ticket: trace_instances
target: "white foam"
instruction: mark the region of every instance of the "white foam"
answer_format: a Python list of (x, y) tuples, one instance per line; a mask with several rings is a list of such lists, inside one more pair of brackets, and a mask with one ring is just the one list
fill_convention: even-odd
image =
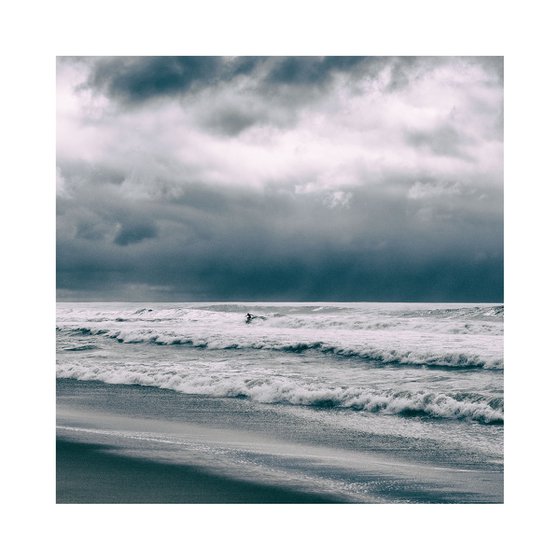
[[(488, 422), (501, 421), (504, 412), (489, 395), (500, 394), (500, 372), (503, 367), (503, 306), (487, 305), (377, 304), (291, 304), (58, 304), (57, 309), (59, 356), (58, 376), (85, 380), (93, 379), (111, 383), (134, 383), (192, 393), (216, 396), (241, 396), (258, 401), (318, 406), (325, 405), (389, 414), (421, 413), (444, 418), (465, 418)], [(407, 393), (396, 389), (403, 375), (386, 376), (380, 386), (380, 374), (389, 365), (411, 369), (443, 367), (453, 371), (454, 378), (438, 385), (432, 380)], [(460, 372), (469, 368), (487, 376), (497, 376), (497, 381), (486, 379), (482, 382), (491, 388), (479, 398), (458, 399), (454, 396), (474, 384), (472, 375), (465, 373), (459, 382)], [(246, 324), (244, 319), (246, 311), (266, 318)], [(133, 358), (141, 352), (150, 357), (144, 365)], [(338, 375), (325, 376), (320, 372), (327, 368), (340, 370)], [(172, 362), (163, 362), (164, 353), (174, 352)], [(68, 349), (88, 347), (92, 350), (64, 352)], [(187, 350), (192, 347), (202, 351), (195, 355)], [(104, 351), (111, 359), (98, 359)], [(340, 359), (352, 361), (347, 368)], [(191, 359), (192, 368), (182, 363)], [(297, 363), (296, 371), (289, 370)]]
[(201, 368), (193, 370), (185, 369), (169, 364), (154, 364), (114, 363), (95, 367), (79, 362), (58, 365), (57, 377), (128, 385), (133, 384), (174, 390), (183, 393), (219, 397), (242, 397), (265, 403), (277, 403), (297, 405), (345, 408), (385, 414), (423, 414), (439, 418), (464, 419), (476, 420), (485, 423), (503, 422), (503, 402), (499, 400), (476, 394), (463, 394), (451, 395), (423, 390), (418, 391), (378, 390), (371, 387), (355, 386), (350, 387), (334, 386), (320, 379), (308, 381), (280, 376), (269, 376), (267, 371), (249, 374), (223, 375), (220, 364), (204, 364), (206, 370)]

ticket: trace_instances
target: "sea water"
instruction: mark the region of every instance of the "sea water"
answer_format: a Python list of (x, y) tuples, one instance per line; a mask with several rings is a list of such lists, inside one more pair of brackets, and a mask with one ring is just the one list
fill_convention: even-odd
[[(327, 487), (353, 501), (502, 501), (503, 441), (503, 304), (320, 303), (58, 303), (57, 308), (57, 378), (72, 381), (65, 395), (94, 381), (106, 388), (95, 398), (106, 401), (112, 388), (140, 387), (143, 391), (127, 393), (127, 415), (132, 411), (139, 427), (143, 416), (183, 423), (190, 428), (179, 439), (189, 460), (227, 468), (229, 475), (243, 463), (238, 475), (276, 483), (282, 480), (319, 491)], [(162, 392), (190, 397), (163, 406)], [(154, 442), (158, 439), (138, 429), (135, 437)], [(151, 447), (154, 453), (169, 454), (163, 443)], [(201, 427), (220, 427), (219, 439)], [(204, 401), (204, 414), (193, 414)], [(255, 316), (247, 323), (246, 313)]]

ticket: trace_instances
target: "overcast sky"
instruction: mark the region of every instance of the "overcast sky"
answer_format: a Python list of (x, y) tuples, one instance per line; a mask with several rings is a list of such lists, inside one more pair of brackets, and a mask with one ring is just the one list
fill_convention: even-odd
[(503, 67), (502, 58), (222, 57), (112, 58), (59, 58), (57, 65), (57, 287), (60, 300), (235, 300), (503, 301)]

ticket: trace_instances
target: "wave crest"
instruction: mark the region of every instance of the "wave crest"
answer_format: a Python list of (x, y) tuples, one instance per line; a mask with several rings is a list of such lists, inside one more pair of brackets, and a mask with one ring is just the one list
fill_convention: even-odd
[(103, 336), (127, 344), (184, 345), (196, 348), (212, 350), (265, 350), (290, 353), (303, 353), (309, 351), (314, 351), (335, 357), (361, 359), (381, 364), (423, 367), (467, 368), (479, 368), (491, 370), (503, 370), (503, 362), (501, 358), (484, 357), (474, 353), (457, 350), (429, 350), (377, 347), (370, 345), (335, 344), (318, 340), (298, 341), (292, 342), (284, 339), (264, 338), (234, 340), (200, 336), (196, 337), (180, 335), (173, 332), (157, 331), (149, 329), (137, 330), (114, 330), (81, 327), (68, 329), (70, 334)]
[(58, 378), (70, 378), (87, 381), (101, 381), (106, 383), (150, 386), (184, 393), (216, 397), (243, 398), (263, 403), (347, 409), (372, 413), (407, 416), (424, 416), (437, 419), (469, 420), (487, 424), (504, 424), (503, 399), (486, 397), (475, 393), (464, 393), (448, 394), (423, 391), (407, 391), (377, 390), (365, 387), (322, 386), (318, 383), (297, 382), (281, 376), (271, 379), (239, 377), (199, 376), (177, 374), (170, 371), (157, 371), (128, 367), (109, 369), (74, 364), (59, 368), (57, 374)]

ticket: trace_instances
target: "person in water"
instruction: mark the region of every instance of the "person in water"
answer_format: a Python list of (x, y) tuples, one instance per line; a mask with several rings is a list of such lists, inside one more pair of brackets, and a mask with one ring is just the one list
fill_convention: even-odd
[(251, 322), (254, 317), (252, 314), (248, 313), (246, 315), (246, 322), (247, 324)]

